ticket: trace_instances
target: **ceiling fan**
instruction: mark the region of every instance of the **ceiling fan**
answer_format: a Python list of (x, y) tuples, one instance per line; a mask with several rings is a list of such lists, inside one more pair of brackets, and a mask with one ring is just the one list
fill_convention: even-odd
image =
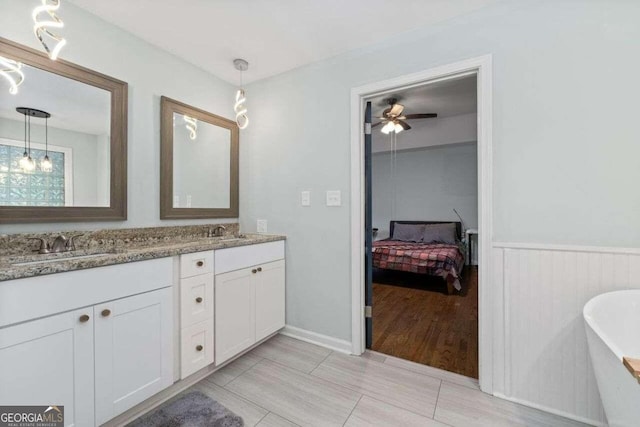
[(438, 117), (436, 113), (426, 113), (402, 115), (403, 111), (405, 107), (397, 102), (397, 98), (389, 98), (384, 100), (390, 106), (382, 112), (381, 121), (372, 125), (373, 128), (379, 125), (384, 124), (381, 130), (382, 133), (387, 134), (394, 132), (398, 133), (402, 131), (411, 129), (411, 127), (405, 120), (432, 118)]

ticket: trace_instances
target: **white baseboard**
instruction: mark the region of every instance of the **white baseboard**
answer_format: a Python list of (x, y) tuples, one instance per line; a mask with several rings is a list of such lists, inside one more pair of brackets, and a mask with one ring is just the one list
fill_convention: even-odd
[(280, 334), (306, 342), (327, 348), (336, 351), (347, 354), (352, 354), (352, 346), (351, 342), (324, 335), (292, 326), (286, 325), (280, 332)]
[(525, 400), (514, 398), (508, 397), (500, 393), (494, 393), (495, 397), (536, 409), (549, 413), (586, 424), (598, 427), (606, 427), (606, 424), (600, 422), (595, 420), (585, 418), (569, 413), (533, 403)]

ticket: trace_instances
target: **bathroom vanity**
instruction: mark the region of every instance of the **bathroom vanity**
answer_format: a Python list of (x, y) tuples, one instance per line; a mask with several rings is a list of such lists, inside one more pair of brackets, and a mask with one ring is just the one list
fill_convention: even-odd
[(284, 236), (250, 235), (249, 236), (167, 240), (151, 245), (128, 244), (118, 248), (98, 249), (59, 256), (0, 256), (0, 385), (0, 402), (6, 405), (49, 404), (64, 405), (66, 426), (87, 426), (101, 425), (175, 383), (199, 371), (211, 372), (275, 333), (285, 325), (285, 255)]

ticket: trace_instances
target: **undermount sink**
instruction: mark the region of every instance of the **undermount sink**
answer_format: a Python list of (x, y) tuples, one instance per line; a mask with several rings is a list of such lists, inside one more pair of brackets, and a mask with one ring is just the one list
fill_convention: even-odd
[(31, 261), (19, 262), (12, 263), (11, 265), (16, 266), (20, 266), (40, 264), (57, 262), (70, 260), (74, 260), (94, 258), (110, 255), (114, 253), (98, 253), (92, 254), (85, 255), (58, 257)]

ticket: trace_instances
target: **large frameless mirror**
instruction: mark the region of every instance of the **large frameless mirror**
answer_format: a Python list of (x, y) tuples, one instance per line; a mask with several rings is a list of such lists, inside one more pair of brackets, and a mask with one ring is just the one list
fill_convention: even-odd
[(0, 69), (7, 74), (0, 79), (0, 222), (40, 222), (114, 220), (126, 220), (126, 147), (127, 125), (127, 84), (112, 78), (61, 60), (52, 61), (43, 53), (0, 38)]

